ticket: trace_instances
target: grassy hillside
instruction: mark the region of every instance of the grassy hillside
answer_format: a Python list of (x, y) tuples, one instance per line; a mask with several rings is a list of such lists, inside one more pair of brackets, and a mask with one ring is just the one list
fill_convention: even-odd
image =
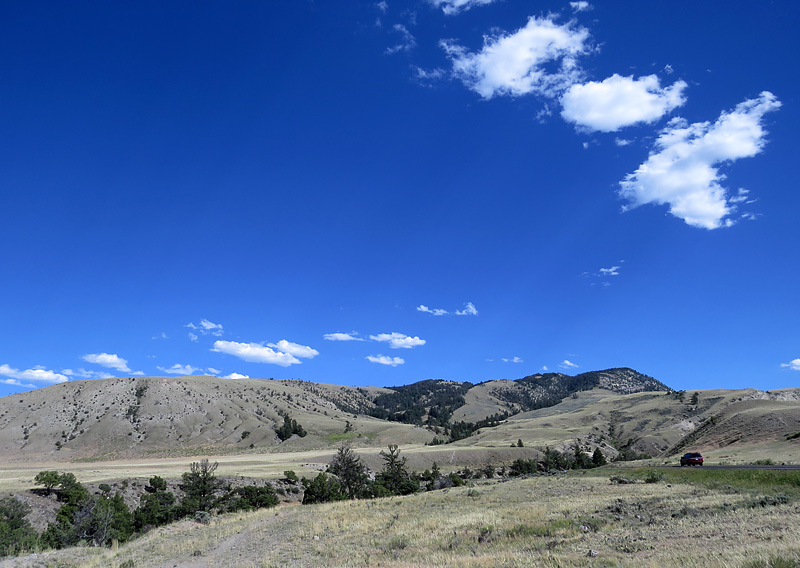
[(793, 567), (800, 557), (800, 525), (785, 520), (795, 514), (798, 476), (760, 474), (755, 485), (749, 476), (675, 468), (663, 481), (644, 483), (646, 472), (626, 472), (636, 483), (620, 485), (609, 482), (609, 469), (593, 470), (585, 475), (545, 476), (501, 482), (487, 480), (469, 486), (405, 497), (300, 506), (284, 506), (277, 509), (218, 517), (206, 526), (189, 520), (159, 528), (123, 546), (108, 549), (84, 547), (46, 552), (37, 555), (0, 561), (0, 568), (57, 566), (154, 568), (164, 566), (195, 568), (210, 566), (222, 568), (381, 566), (389, 568), (433, 567), (462, 568), (553, 566), (573, 567), (596, 566), (640, 567), (673, 566), (755, 568), (776, 560)]
[[(347, 439), (358, 445), (382, 445), (390, 443), (423, 443), (432, 439), (432, 434), (410, 425), (387, 422), (363, 415), (349, 414), (340, 410), (340, 406), (365, 407), (384, 389), (360, 389), (291, 381), (251, 380), (228, 380), (210, 377), (160, 378), (143, 377), (70, 382), (0, 399), (0, 452), (14, 459), (72, 460), (85, 458), (114, 459), (147, 456), (188, 455), (271, 450), (296, 451), (327, 447), (338, 440)], [(274, 431), (283, 424), (284, 416), (289, 416), (303, 426), (308, 435), (281, 442)]]

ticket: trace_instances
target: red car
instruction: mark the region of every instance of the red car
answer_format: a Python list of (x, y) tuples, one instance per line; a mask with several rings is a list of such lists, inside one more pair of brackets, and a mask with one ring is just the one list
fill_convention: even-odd
[(681, 457), (680, 462), (681, 467), (686, 466), (692, 466), (696, 465), (703, 466), (704, 460), (703, 456), (699, 453), (694, 452), (692, 453), (686, 453)]

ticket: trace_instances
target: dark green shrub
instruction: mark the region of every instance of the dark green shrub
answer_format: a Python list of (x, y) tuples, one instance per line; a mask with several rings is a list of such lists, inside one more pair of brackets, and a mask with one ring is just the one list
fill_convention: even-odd
[(184, 493), (184, 497), (181, 502), (180, 508), (183, 515), (193, 516), (197, 511), (205, 511), (211, 513), (215, 510), (222, 507), (228, 496), (225, 483), (214, 474), (218, 466), (218, 461), (211, 464), (206, 458), (198, 462), (193, 462), (190, 466), (190, 472), (182, 473), (182, 482), (178, 485)]
[(38, 543), (38, 535), (25, 516), (30, 512), (30, 507), (26, 504), (13, 497), (5, 497), (0, 500), (0, 557), (14, 555), (33, 549)]
[(313, 480), (309, 480), (304, 477), (302, 480), (305, 490), (302, 503), (307, 504), (322, 503), (347, 499), (347, 495), (339, 481), (334, 477), (329, 476), (324, 472), (317, 475)]

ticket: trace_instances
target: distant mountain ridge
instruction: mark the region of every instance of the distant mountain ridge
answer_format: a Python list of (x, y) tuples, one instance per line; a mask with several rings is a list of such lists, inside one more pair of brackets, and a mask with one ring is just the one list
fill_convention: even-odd
[[(512, 415), (558, 404), (562, 399), (582, 390), (603, 389), (620, 394), (671, 389), (654, 379), (626, 367), (586, 373), (574, 376), (559, 373), (535, 374), (513, 381), (490, 381), (478, 383), (429, 380), (391, 388), (338, 386), (300, 381), (258, 379), (229, 380), (212, 377), (145, 377), (72, 381), (0, 399), (0, 451), (12, 455), (39, 454), (61, 459), (147, 455), (166, 455), (179, 451), (246, 451), (280, 446), (288, 451), (328, 447), (337, 440), (416, 443), (445, 442), (468, 437), (480, 428), (495, 426)], [(469, 408), (476, 391), (489, 392), (492, 400), (473, 421), (453, 416)], [(309, 434), (301, 438), (295, 435), (284, 441), (278, 432), (288, 416)]]

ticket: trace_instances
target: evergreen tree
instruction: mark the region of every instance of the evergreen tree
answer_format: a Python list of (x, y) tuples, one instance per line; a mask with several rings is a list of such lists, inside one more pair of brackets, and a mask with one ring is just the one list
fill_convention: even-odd
[(338, 449), (336, 454), (328, 466), (328, 471), (338, 477), (346, 494), (351, 500), (366, 495), (368, 488), (368, 476), (366, 468), (358, 456), (349, 445), (342, 444)]
[(193, 462), (190, 466), (190, 472), (182, 473), (182, 483), (178, 485), (185, 494), (180, 506), (182, 514), (192, 515), (199, 511), (204, 511), (211, 513), (222, 505), (228, 496), (224, 481), (218, 479), (214, 473), (218, 466), (218, 462), (210, 464), (207, 458), (197, 462)]
[(598, 467), (606, 464), (606, 458), (598, 446), (594, 451), (592, 458), (592, 463), (594, 467)]
[(384, 461), (384, 470), (376, 477), (376, 482), (384, 488), (392, 495), (404, 495), (416, 492), (419, 488), (419, 482), (410, 475), (406, 468), (406, 457), (399, 458), (400, 450), (397, 445), (391, 444), (388, 447), (388, 452), (381, 451), (380, 454)]

